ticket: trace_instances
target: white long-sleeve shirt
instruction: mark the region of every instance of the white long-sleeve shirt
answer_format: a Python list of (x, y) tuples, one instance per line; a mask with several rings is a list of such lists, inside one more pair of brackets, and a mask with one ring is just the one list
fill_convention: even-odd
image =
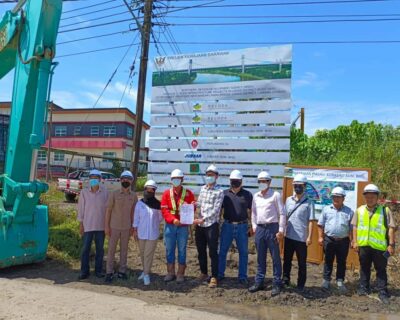
[(280, 193), (274, 191), (269, 189), (264, 196), (261, 191), (256, 193), (253, 198), (252, 205), (252, 226), (254, 231), (259, 224), (279, 223), (279, 231), (284, 232), (286, 224), (286, 214), (285, 209), (283, 205)]
[(161, 222), (163, 218), (160, 210), (151, 208), (146, 205), (143, 201), (138, 201), (135, 207), (134, 212), (134, 218), (133, 227), (137, 228), (138, 236), (139, 240), (157, 240), (159, 236), (159, 227)]

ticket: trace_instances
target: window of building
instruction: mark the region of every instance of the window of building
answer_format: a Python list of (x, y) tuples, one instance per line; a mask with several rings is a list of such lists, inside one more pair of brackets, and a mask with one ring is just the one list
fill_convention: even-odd
[(91, 126), (90, 135), (93, 136), (99, 136), (99, 126)]
[(37, 156), (37, 160), (40, 161), (46, 161), (47, 157), (47, 152), (43, 150), (39, 150)]
[(67, 134), (67, 127), (65, 126), (55, 126), (55, 136), (66, 136)]
[(65, 154), (61, 152), (55, 152), (54, 155), (54, 161), (64, 161), (65, 159)]
[[(106, 157), (110, 157), (114, 158), (116, 157), (116, 153), (114, 152), (103, 152), (103, 156)], [(111, 162), (111, 160), (109, 159), (102, 159), (102, 161), (106, 163), (107, 162)]]
[(103, 132), (103, 136), (109, 137), (112, 136), (116, 136), (116, 127), (114, 126), (110, 126), (106, 125), (105, 127), (104, 125)]
[(128, 138), (132, 138), (133, 136), (133, 128), (131, 127), (127, 127), (127, 136)]
[(81, 126), (75, 126), (74, 129), (74, 136), (79, 136), (81, 133)]

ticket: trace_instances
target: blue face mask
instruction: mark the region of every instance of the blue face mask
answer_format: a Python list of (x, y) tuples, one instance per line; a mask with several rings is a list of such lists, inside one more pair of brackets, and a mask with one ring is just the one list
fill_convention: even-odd
[(206, 176), (205, 179), (206, 183), (209, 184), (213, 184), (217, 181), (216, 180), (215, 176)]
[(97, 179), (90, 179), (89, 182), (90, 187), (95, 187), (99, 185), (100, 183), (101, 182)]
[(181, 179), (177, 178), (175, 178), (171, 180), (173, 186), (176, 187), (180, 186), (181, 184)]

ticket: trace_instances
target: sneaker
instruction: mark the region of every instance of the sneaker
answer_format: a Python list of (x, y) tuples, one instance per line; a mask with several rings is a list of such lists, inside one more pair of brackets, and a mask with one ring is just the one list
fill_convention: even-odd
[(322, 289), (327, 290), (331, 289), (330, 288), (330, 281), (327, 280), (323, 280), (322, 287)]
[(143, 280), (144, 278), (144, 272), (141, 272), (140, 276), (139, 274), (138, 280)]
[(387, 293), (385, 292), (380, 292), (378, 295), (379, 300), (384, 304), (389, 304), (389, 297)]
[(78, 276), (78, 280), (84, 280), (88, 278), (89, 278), (89, 274), (81, 274)]
[(107, 274), (106, 273), (105, 279), (105, 283), (111, 283), (113, 279), (113, 274), (111, 273)]
[(264, 290), (265, 286), (264, 288), (264, 284), (260, 283), (255, 283), (255, 284), (248, 289), (248, 290), (250, 293), (254, 293), (258, 291)]
[(210, 279), (210, 281), (208, 287), (211, 288), (216, 288), (217, 286), (217, 278), (213, 277)]
[(208, 281), (209, 278), (207, 274), (205, 274), (201, 273), (199, 277), (196, 279), (201, 283)]
[(249, 283), (247, 278), (242, 278), (244, 279), (239, 279), (239, 284), (248, 286)]
[(367, 288), (363, 287), (359, 287), (357, 290), (357, 294), (360, 296), (365, 296), (369, 295), (369, 290)]
[(177, 277), (173, 274), (174, 275), (170, 274), (167, 274), (164, 278), (164, 282), (170, 282), (175, 280), (176, 278)]
[(118, 279), (127, 280), (128, 278), (126, 273), (118, 272), (118, 276), (117, 274)]
[(297, 286), (295, 290), (296, 290), (297, 293), (301, 294), (305, 293), (305, 287), (303, 286)]
[(337, 286), (340, 293), (345, 294), (347, 291), (347, 289), (345, 285), (344, 284), (343, 280), (337, 280)]
[(143, 277), (144, 285), (150, 285), (150, 276), (148, 275), (144, 275)]
[(271, 293), (271, 297), (274, 297), (280, 294), (281, 290), (280, 286), (276, 285), (273, 285)]

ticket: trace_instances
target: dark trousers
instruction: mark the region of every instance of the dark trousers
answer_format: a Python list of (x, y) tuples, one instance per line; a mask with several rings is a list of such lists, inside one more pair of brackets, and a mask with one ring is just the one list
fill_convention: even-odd
[(290, 282), (290, 276), (292, 265), (292, 259), (295, 252), (298, 264), (298, 271), (297, 286), (302, 289), (305, 286), (307, 274), (307, 266), (306, 262), (307, 258), (307, 246), (305, 242), (298, 241), (290, 239), (285, 237), (284, 253), (283, 274), (283, 282)]
[(83, 245), (81, 257), (81, 274), (86, 275), (90, 274), (90, 265), (89, 261), (90, 257), (90, 252), (93, 239), (95, 243), (95, 273), (101, 273), (102, 269), (104, 253), (104, 243), (105, 235), (104, 231), (91, 231), (89, 232), (84, 232), (83, 237)]
[(279, 231), (279, 227), (278, 223), (273, 223), (268, 225), (262, 226), (257, 226), (256, 230), (255, 239), (255, 243), (257, 251), (257, 264), (258, 262), (257, 273), (255, 279), (256, 284), (263, 284), (264, 282), (266, 271), (266, 267), (267, 251), (269, 250), (272, 258), (273, 266), (273, 285), (281, 286), (282, 265), (280, 257), (280, 253), (279, 244), (276, 235)]
[(195, 232), (195, 240), (198, 252), (198, 257), (200, 268), (202, 274), (208, 274), (207, 250), (207, 246), (209, 250), (209, 256), (211, 260), (211, 271), (212, 277), (218, 277), (218, 250), (219, 228), (219, 224), (215, 222), (212, 226), (206, 227), (197, 226)]
[(324, 253), (325, 257), (324, 266), (324, 272), (323, 276), (324, 280), (331, 281), (331, 277), (333, 268), (334, 259), (336, 258), (337, 266), (336, 280), (345, 280), (346, 262), (349, 250), (350, 241), (348, 237), (336, 241), (332, 238), (325, 236), (324, 241)]
[(360, 274), (360, 287), (369, 290), (370, 288), (371, 267), (373, 262), (376, 272), (376, 289), (380, 292), (387, 293), (387, 259), (383, 255), (384, 251), (377, 250), (367, 246), (365, 247), (359, 247)]

